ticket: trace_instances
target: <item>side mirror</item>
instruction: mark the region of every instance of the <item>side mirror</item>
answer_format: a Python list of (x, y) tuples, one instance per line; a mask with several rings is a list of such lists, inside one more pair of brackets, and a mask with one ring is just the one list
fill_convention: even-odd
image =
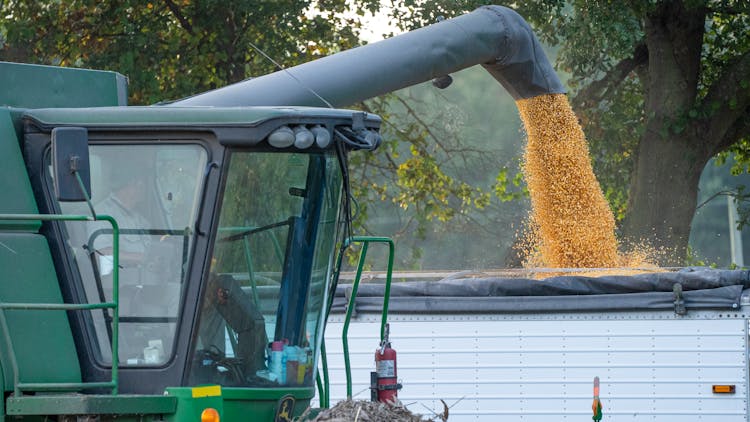
[[(87, 128), (77, 127), (59, 127), (53, 129), (51, 137), (52, 147), (52, 160), (55, 194), (58, 200), (70, 202), (79, 201), (86, 201), (90, 196), (91, 189), (90, 184), (90, 171)], [(83, 192), (76, 176), (76, 172), (80, 176), (85, 192)]]

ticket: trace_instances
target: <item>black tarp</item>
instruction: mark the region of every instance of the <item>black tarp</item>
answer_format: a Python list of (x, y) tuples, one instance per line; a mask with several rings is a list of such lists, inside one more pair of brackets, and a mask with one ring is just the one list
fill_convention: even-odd
[[(597, 277), (573, 276), (560, 276), (539, 280), (520, 278), (456, 278), (437, 281), (393, 282), (388, 313), (494, 313), (659, 310), (675, 309), (676, 300), (682, 300), (687, 310), (711, 309), (720, 310), (735, 310), (739, 308), (743, 290), (750, 288), (750, 272), (745, 270), (722, 270), (703, 268), (687, 268), (677, 271), (621, 276), (616, 275)], [(362, 283), (359, 287), (355, 307), (355, 312), (382, 312), (384, 284)], [(351, 292), (351, 285), (339, 285), (335, 294), (332, 313), (343, 312)], [(674, 291), (675, 285), (679, 285), (682, 294), (679, 299)]]

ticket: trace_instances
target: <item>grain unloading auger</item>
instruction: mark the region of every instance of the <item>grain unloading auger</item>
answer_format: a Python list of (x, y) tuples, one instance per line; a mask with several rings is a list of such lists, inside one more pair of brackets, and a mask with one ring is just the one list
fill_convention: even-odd
[(205, 106), (246, 106), (282, 105), (346, 107), (370, 98), (430, 80), (438, 79), (457, 71), (480, 64), (516, 99), (566, 92), (537, 39), (527, 22), (513, 10), (500, 6), (483, 6), (470, 13), (385, 40), (349, 50), (281, 71), (251, 79), (175, 102), (174, 105)]
[(346, 155), (350, 149), (372, 149), (377, 143), (380, 119), (374, 115), (319, 107), (344, 106), (481, 63), (518, 99), (564, 91), (527, 24), (515, 13), (503, 7), (483, 7), (472, 13), (383, 41), (163, 106), (125, 108), (126, 89), (123, 76), (109, 72), (1, 63), (0, 118), (0, 191), (5, 196), (0, 203), (0, 382), (6, 397), (0, 403), (0, 414), (28, 421), (47, 417), (177, 421), (264, 420), (299, 415), (312, 400), (326, 314), (338, 276), (334, 258), (347, 235), (345, 220)]

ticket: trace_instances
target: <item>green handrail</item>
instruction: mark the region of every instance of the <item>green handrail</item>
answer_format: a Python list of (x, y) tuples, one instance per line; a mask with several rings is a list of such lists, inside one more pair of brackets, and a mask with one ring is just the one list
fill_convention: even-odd
[(388, 309), (394, 257), (394, 243), (392, 239), (385, 237), (357, 236), (348, 238), (344, 246), (346, 247), (355, 242), (363, 244), (359, 259), (356, 275), (352, 285), (352, 290), (346, 310), (346, 314), (342, 332), (343, 349), (346, 377), (347, 398), (351, 400), (352, 394), (352, 389), (351, 370), (349, 357), (348, 336), (348, 329), (354, 307), (358, 289), (369, 244), (372, 243), (387, 243), (389, 246), (389, 258), (386, 276), (386, 280), (381, 321), (380, 340), (382, 342), (385, 335), (385, 328), (387, 321)]
[(245, 258), (248, 271), (249, 280), (250, 280), (254, 303), (256, 307), (260, 307), (260, 302), (258, 293), (257, 289), (257, 285), (254, 274), (254, 270), (253, 266), (252, 255), (248, 237), (244, 235), (243, 240), (243, 245)]
[(322, 370), (324, 381), (321, 381), (321, 373), (319, 370), (316, 375), (316, 382), (320, 398), (319, 402), (321, 408), (330, 408), (330, 400), (328, 388), (329, 388), (329, 379), (327, 362), (326, 355), (325, 341), (325, 337), (323, 335), (321, 342), (321, 356)]
[(324, 401), (325, 394), (325, 390), (324, 392), (323, 387), (321, 379), (321, 371), (316, 371), (316, 377), (315, 377), (317, 389), (319, 397), (320, 397), (319, 402), (321, 408), (326, 408), (329, 407), (325, 405), (325, 399)]
[[(260, 301), (257, 289), (257, 283), (255, 279), (254, 272), (252, 254), (249, 239), (249, 234), (244, 234), (242, 237), (245, 261), (248, 269), (248, 274), (254, 300), (256, 305), (259, 305)], [(276, 237), (272, 233), (268, 233), (274, 248), (275, 253), (281, 264), (283, 264), (283, 257), (280, 251), (280, 246)], [(227, 227), (219, 228), (219, 232), (245, 231), (259, 228), (255, 226), (242, 226), (238, 227)]]
[[(112, 301), (93, 304), (10, 303), (0, 302), (0, 327), (2, 328), (4, 340), (8, 347), (14, 382), (14, 394), (18, 397), (22, 396), (22, 391), (54, 391), (77, 390), (89, 388), (111, 388), (113, 396), (118, 394), (118, 382), (119, 346), (118, 342), (119, 332), (119, 227), (115, 219), (108, 215), (97, 215), (93, 217), (84, 215), (16, 214), (0, 214), (0, 220), (29, 220), (52, 221), (108, 221), (112, 227), (113, 237), (113, 265), (112, 282), (113, 286)], [(113, 309), (111, 346), (112, 350), (111, 382), (52, 383), (20, 383), (20, 375), (16, 357), (5, 316), (5, 309), (18, 310), (64, 310), (69, 311), (103, 309)]]

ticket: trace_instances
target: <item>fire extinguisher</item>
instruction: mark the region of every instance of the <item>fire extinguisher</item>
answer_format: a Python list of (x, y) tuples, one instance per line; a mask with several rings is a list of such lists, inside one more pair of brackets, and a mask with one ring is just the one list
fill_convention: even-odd
[(397, 378), (397, 353), (391, 346), (389, 339), (389, 324), (385, 325), (385, 334), (380, 346), (375, 352), (375, 361), (376, 371), (371, 373), (371, 400), (386, 403), (394, 403), (398, 402), (397, 392), (402, 387)]

